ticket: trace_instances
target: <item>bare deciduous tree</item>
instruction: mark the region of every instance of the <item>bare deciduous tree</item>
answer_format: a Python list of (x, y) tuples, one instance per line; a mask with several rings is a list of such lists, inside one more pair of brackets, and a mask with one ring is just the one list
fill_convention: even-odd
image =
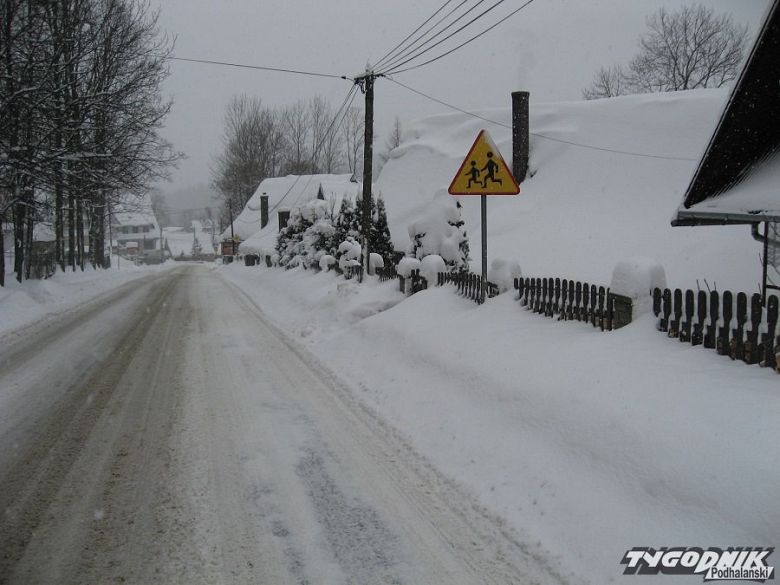
[(277, 149), (281, 146), (279, 124), (277, 117), (270, 109), (263, 107), (261, 99), (243, 95), (234, 97), (227, 106), (224, 119), (225, 133), (223, 138), (224, 148), (222, 152), (216, 159), (213, 173), (213, 185), (222, 196), (226, 204), (234, 214), (240, 211), (252, 195), (258, 184), (277, 170)]
[(627, 93), (626, 87), (627, 83), (626, 75), (621, 65), (615, 65), (611, 67), (601, 67), (597, 73), (595, 78), (590, 87), (587, 88), (582, 91), (583, 98), (587, 100), (609, 97), (615, 97)]
[(362, 154), (364, 139), (364, 131), (365, 125), (363, 112), (356, 108), (350, 108), (345, 115), (344, 122), (342, 128), (343, 133), (349, 172), (356, 175), (362, 170)]
[(312, 115), (310, 110), (304, 102), (300, 101), (284, 109), (282, 116), (285, 132), (289, 145), (289, 155), (285, 165), (285, 172), (295, 174), (309, 174), (313, 171), (312, 152), (309, 146), (312, 129)]
[(624, 94), (682, 90), (723, 86), (737, 77), (744, 56), (747, 27), (737, 25), (729, 15), (719, 15), (710, 7), (698, 4), (682, 6), (679, 10), (671, 12), (663, 8), (647, 19), (648, 30), (639, 40), (640, 51), (631, 61), (625, 71), (618, 66), (600, 70), (591, 86), (583, 91), (583, 97), (590, 99)]
[(389, 135), (385, 140), (384, 149), (377, 154), (380, 162), (380, 167), (385, 165), (384, 164), (389, 160), (391, 151), (400, 146), (401, 144), (402, 128), (399, 116), (396, 116)]
[[(160, 86), (167, 73), (167, 62), (173, 44), (159, 31), (157, 15), (144, 0), (4, 0), (0, 15), (0, 189), (9, 195), (8, 201), (0, 210), (0, 220), (9, 213), (14, 219), (14, 256), (18, 280), (30, 275), (29, 261), (34, 223), (44, 218), (55, 225), (55, 260), (65, 268), (65, 241), (67, 232), (67, 265), (84, 267), (87, 254), (94, 264), (102, 264), (109, 199), (123, 192), (140, 193), (152, 180), (164, 175), (167, 167), (180, 157), (158, 133), (171, 104), (161, 98)], [(89, 226), (89, 246), (85, 243), (84, 229)]]

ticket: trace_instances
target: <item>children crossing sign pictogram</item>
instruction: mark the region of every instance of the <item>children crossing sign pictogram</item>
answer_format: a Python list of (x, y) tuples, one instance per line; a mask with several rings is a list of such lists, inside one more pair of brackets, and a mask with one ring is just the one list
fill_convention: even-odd
[(452, 181), (448, 190), (451, 195), (515, 195), (519, 193), (519, 186), (487, 131), (483, 129), (480, 132)]

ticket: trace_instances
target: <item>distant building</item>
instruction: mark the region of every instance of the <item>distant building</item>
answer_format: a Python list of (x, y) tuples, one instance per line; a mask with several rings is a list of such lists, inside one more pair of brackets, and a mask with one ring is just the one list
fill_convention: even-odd
[(137, 200), (132, 200), (118, 207), (111, 216), (111, 227), (113, 240), (117, 242), (118, 253), (127, 253), (130, 242), (136, 244), (132, 247), (136, 249), (138, 254), (141, 255), (148, 251), (160, 249), (160, 228), (152, 207), (149, 195)]
[[(279, 230), (279, 211), (289, 210), (301, 206), (310, 201), (318, 198), (334, 202), (336, 212), (341, 199), (346, 196), (351, 198), (362, 197), (362, 184), (356, 181), (352, 174), (316, 174), (312, 175), (292, 175), (268, 178), (262, 181), (240, 214), (234, 218), (232, 234), (229, 224), (220, 236), (220, 240), (229, 240), (233, 234), (239, 241), (243, 241), (256, 234), (264, 227), (268, 227), (268, 232), (276, 234)], [(262, 226), (262, 198), (267, 196), (268, 226)]]

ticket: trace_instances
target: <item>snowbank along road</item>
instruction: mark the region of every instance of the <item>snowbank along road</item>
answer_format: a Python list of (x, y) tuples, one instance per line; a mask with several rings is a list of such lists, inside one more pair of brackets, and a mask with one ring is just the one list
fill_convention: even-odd
[(328, 371), (265, 320), (260, 308), (206, 267), (186, 266), (129, 283), (80, 308), (6, 337), (0, 348), (0, 583), (31, 584), (133, 583), (404, 584), (562, 583), (566, 581), (542, 560), (534, 557), (464, 492), (436, 471)]

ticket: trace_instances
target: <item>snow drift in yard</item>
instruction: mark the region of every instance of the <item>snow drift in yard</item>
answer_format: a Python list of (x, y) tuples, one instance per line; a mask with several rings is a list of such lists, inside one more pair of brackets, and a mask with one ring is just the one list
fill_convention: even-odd
[[(776, 505), (780, 404), (777, 373), (734, 362), (708, 350), (665, 338), (647, 313), (621, 330), (605, 334), (584, 323), (555, 321), (523, 310), (508, 292), (479, 306), (456, 295), (452, 286), (429, 289), (399, 302), (396, 283), (348, 283), (332, 274), (228, 267), (221, 272), (255, 298), (269, 315), (354, 386), (355, 392), (400, 430), (441, 469), (474, 492), (482, 504), (514, 530), (520, 545), (575, 582), (585, 581), (597, 585), (621, 581), (620, 558), (635, 546), (772, 546), (780, 536), (780, 508)], [(531, 105), (531, 169), (518, 197), (492, 197), (488, 201), (489, 257), (512, 259), (494, 263), (490, 275), (507, 289), (522, 265), (524, 276), (557, 276), (612, 286), (628, 295), (640, 297), (654, 286), (695, 287), (697, 279), (752, 293), (760, 276), (757, 244), (746, 227), (672, 228), (669, 222), (717, 121), (726, 91), (706, 90), (573, 103)], [(446, 189), (483, 122), (459, 113), (424, 118), (411, 127), (378, 178), (397, 249), (411, 244), (406, 227), (423, 234), (422, 223), (453, 203)], [(471, 244), (472, 270), (479, 266), (479, 197), (459, 197)], [(511, 156), (510, 129), (489, 127), (505, 158)], [(406, 257), (397, 268), (404, 277), (422, 265), (418, 259)], [(658, 156), (636, 156), (574, 146), (561, 141)], [(508, 126), (509, 110), (479, 112)], [(666, 575), (662, 582), (683, 585), (692, 578)]]
[[(759, 245), (751, 239), (748, 227), (672, 228), (669, 221), (680, 204), (686, 186), (716, 124), (727, 90), (699, 90), (579, 102), (531, 105), (530, 170), (518, 196), (488, 197), (489, 256), (517, 259), (527, 276), (557, 276), (607, 285), (615, 264), (626, 257), (641, 256), (656, 258), (663, 267), (670, 286), (694, 288), (706, 278), (711, 286), (754, 292), (760, 276)], [(440, 204), (453, 199), (446, 190), (479, 130), (487, 127), (507, 161), (511, 161), (511, 130), (457, 112), (418, 120), (403, 134), (403, 141), (377, 178), (377, 187), (385, 197), (393, 240), (398, 250), (411, 244), (406, 227), (430, 216)], [(478, 268), (481, 253), (479, 233), (479, 197), (460, 196), (470, 241), (472, 268)], [(511, 122), (510, 109), (479, 111), (480, 115), (508, 126)], [(628, 155), (571, 145), (560, 140), (608, 149), (685, 159), (679, 160)]]
[[(470, 489), (491, 512), (506, 521), (523, 547), (575, 583), (601, 584), (621, 581), (620, 558), (634, 546), (767, 546), (777, 542), (780, 510), (777, 505), (780, 400), (777, 373), (730, 361), (711, 351), (670, 340), (654, 330), (654, 320), (647, 315), (621, 330), (606, 334), (584, 323), (555, 321), (522, 309), (509, 293), (479, 306), (457, 295), (452, 286), (428, 289), (402, 301), (396, 282), (379, 283), (371, 277), (362, 286), (329, 273), (229, 266), (220, 272), (254, 298), (268, 317), (290, 333), (354, 386), (354, 392), (409, 437), (417, 448), (446, 473)], [(692, 577), (665, 575), (663, 583), (686, 585)]]

